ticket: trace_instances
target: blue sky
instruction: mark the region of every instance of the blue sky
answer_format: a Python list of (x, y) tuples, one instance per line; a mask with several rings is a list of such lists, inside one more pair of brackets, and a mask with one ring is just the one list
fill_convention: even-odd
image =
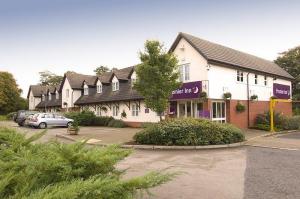
[(17, 82), (24, 91), (23, 97), (27, 95), (28, 85), (37, 83), (39, 79), (38, 71), (48, 70), (61, 75), (68, 70), (89, 74), (93, 74), (93, 70), (96, 66), (103, 65), (120, 68), (133, 65), (139, 62), (138, 51), (143, 49), (144, 42), (148, 39), (157, 39), (164, 42), (166, 49), (170, 46), (179, 32), (185, 32), (221, 44), (271, 60), (275, 59), (279, 53), (300, 44), (300, 1), (294, 0), (281, 1), (273, 0), (267, 0), (261, 1), (257, 0), (247, 1), (228, 0), (224, 1), (218, 0), (203, 1), (189, 0), (184, 1), (134, 0), (109, 0), (105, 1), (93, 0), (0, 0), (0, 70), (8, 71), (14, 74)]

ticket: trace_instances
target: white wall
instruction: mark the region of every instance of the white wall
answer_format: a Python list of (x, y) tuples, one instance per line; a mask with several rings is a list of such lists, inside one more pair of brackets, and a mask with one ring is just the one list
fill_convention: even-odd
[[(132, 116), (132, 106), (133, 102), (131, 102), (130, 105), (130, 111), (129, 109), (125, 103), (119, 103), (119, 112), (118, 116), (113, 116), (113, 107), (112, 109), (113, 104), (111, 104), (111, 110), (108, 106), (104, 106), (107, 108), (107, 112), (101, 110), (101, 115), (104, 116), (111, 116), (115, 118), (116, 119), (121, 119), (128, 122), (158, 122), (160, 119), (158, 115), (157, 117), (157, 114), (150, 109), (149, 108), (149, 113), (145, 113), (145, 109), (146, 109), (144, 102), (141, 102), (140, 105), (140, 110), (138, 116)], [(88, 108), (89, 110), (94, 112), (97, 116), (97, 112), (94, 106), (89, 106)], [(124, 110), (127, 116), (126, 118), (121, 118), (121, 114), (123, 111)]]
[[(247, 72), (244, 71), (244, 78), (243, 76), (244, 82), (237, 82), (237, 70), (229, 68), (213, 65), (212, 64), (208, 73), (209, 87), (209, 98), (216, 99), (222, 99), (224, 92), (230, 92), (232, 95), (232, 99), (243, 100), (247, 100)], [(267, 81), (268, 83), (266, 87), (264, 84), (264, 75), (258, 75), (258, 83), (256, 86), (254, 79), (255, 74), (251, 73), (249, 75), (249, 88), (250, 92), (249, 96), (253, 95), (257, 95), (259, 101), (269, 101), (269, 99), (273, 94), (273, 83), (278, 83), (291, 86), (291, 82), (286, 80), (280, 79), (275, 80), (271, 77), (267, 76)]]
[(29, 97), (28, 101), (29, 99), (29, 110), (35, 110), (36, 106), (41, 102), (41, 98), (37, 97), (34, 97), (32, 91), (30, 91)]
[[(70, 85), (68, 79), (66, 78), (62, 88), (62, 108), (65, 108), (64, 103), (65, 102), (67, 102), (68, 106), (68, 108), (73, 107), (74, 107), (74, 104), (78, 99), (81, 95), (81, 90), (73, 90)], [(69, 97), (66, 96), (66, 90), (69, 89)]]
[[(190, 79), (188, 82), (204, 80), (208, 80), (207, 71), (207, 62), (205, 58), (200, 55), (198, 51), (196, 51), (183, 37), (179, 42), (176, 48), (175, 47), (174, 54), (176, 55), (180, 65), (189, 63), (190, 65)], [(180, 49), (184, 46), (184, 50)]]

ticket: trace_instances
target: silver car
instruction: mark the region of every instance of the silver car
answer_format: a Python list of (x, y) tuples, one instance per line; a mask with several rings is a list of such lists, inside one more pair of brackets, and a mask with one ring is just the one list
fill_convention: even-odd
[(29, 127), (30, 126), (37, 127), (42, 129), (46, 128), (50, 126), (55, 126), (68, 127), (72, 125), (73, 121), (73, 119), (70, 119), (60, 115), (52, 113), (38, 113), (34, 115), (33, 115), (28, 122)]

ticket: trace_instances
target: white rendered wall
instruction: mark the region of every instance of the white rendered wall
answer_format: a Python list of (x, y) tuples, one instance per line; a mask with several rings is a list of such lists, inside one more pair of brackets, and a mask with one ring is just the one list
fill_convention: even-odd
[[(41, 98), (37, 97), (34, 97), (32, 91), (30, 91), (29, 97), (28, 101), (29, 99), (29, 110), (35, 110), (36, 106), (41, 102)], [(30, 99), (33, 98), (33, 101)]]
[[(68, 105), (68, 108), (73, 107), (74, 107), (74, 102), (76, 102), (81, 95), (81, 90), (73, 90), (70, 85), (68, 80), (66, 77), (64, 84), (62, 88), (62, 108), (65, 108), (64, 103), (65, 101)], [(66, 96), (66, 90), (69, 89), (69, 97)]]
[[(213, 65), (212, 64), (208, 73), (209, 87), (209, 98), (216, 99), (222, 99), (224, 93), (229, 91), (232, 95), (232, 99), (243, 100), (247, 100), (247, 72), (243, 71), (244, 75), (243, 76), (244, 82), (237, 82), (237, 70), (229, 68)], [(256, 86), (255, 82), (254, 73), (249, 73), (249, 96), (253, 95), (257, 95), (259, 101), (269, 101), (269, 99), (273, 94), (273, 83), (277, 83), (291, 86), (291, 82), (287, 80), (279, 79), (274, 80), (273, 77), (267, 76), (267, 86), (264, 85), (264, 75), (258, 75), (258, 83)]]
[[(206, 59), (201, 56), (198, 51), (196, 51), (183, 37), (179, 42), (176, 48), (175, 47), (174, 54), (176, 55), (180, 65), (189, 63), (190, 65), (190, 80), (186, 82), (205, 80), (209, 79), (208, 78), (207, 73), (207, 63)], [(184, 50), (180, 49), (184, 46)]]

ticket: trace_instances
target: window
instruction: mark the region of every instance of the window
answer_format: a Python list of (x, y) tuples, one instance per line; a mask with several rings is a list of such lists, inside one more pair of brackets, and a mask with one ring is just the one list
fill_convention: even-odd
[(97, 114), (96, 112), (97, 116), (101, 116), (101, 107), (98, 106), (97, 109)]
[(58, 101), (59, 97), (59, 94), (56, 90), (56, 98)]
[(89, 89), (87, 85), (84, 85), (84, 95), (88, 95), (88, 93)]
[(215, 121), (222, 123), (225, 123), (226, 122), (225, 107), (225, 102), (220, 101), (218, 102), (213, 102), (212, 105), (212, 120)]
[(112, 108), (113, 108), (113, 116), (118, 116), (119, 108), (119, 107), (114, 105)]
[(139, 110), (139, 108), (137, 104), (133, 104), (132, 107), (132, 116), (138, 116)]
[(237, 81), (239, 82), (243, 82), (243, 72), (238, 70), (237, 71)]
[(69, 89), (66, 89), (66, 98), (69, 98)]
[(52, 95), (51, 97), (51, 93), (49, 93), (49, 97), (48, 98), (50, 102)]
[(190, 66), (189, 64), (185, 64), (183, 65), (182, 65), (179, 67), (180, 71), (180, 81), (183, 82), (190, 80)]
[(264, 84), (266, 87), (268, 83), (267, 80), (267, 76), (264, 76)]
[(45, 99), (44, 93), (42, 96), (42, 101), (46, 100)]
[(112, 91), (116, 91), (119, 90), (119, 82), (113, 82), (112, 85)]
[(136, 78), (132, 78), (131, 81), (131, 86), (133, 87), (136, 82)]
[(256, 84), (258, 84), (258, 75), (256, 73), (254, 77), (255, 83)]
[(97, 93), (102, 93), (102, 86), (103, 85), (99, 84), (97, 86)]

